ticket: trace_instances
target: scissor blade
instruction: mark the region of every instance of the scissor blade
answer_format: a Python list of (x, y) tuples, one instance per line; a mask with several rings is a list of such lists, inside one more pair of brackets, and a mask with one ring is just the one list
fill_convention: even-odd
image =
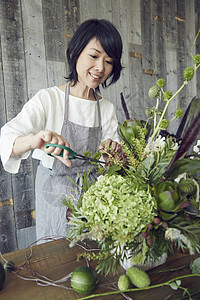
[(74, 158), (79, 159), (80, 159), (88, 161), (97, 163), (101, 163), (106, 164), (106, 162), (102, 161), (89, 157), (82, 155), (76, 154), (78, 155), (74, 156)]
[(101, 163), (106, 164), (106, 162), (104, 161), (96, 160), (98, 159), (89, 158), (89, 161), (92, 162)]

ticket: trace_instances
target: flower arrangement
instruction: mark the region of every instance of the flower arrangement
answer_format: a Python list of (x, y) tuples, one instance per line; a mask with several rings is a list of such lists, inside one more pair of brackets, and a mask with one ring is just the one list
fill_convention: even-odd
[[(163, 78), (158, 79), (155, 85), (150, 89), (148, 94), (154, 103), (153, 107), (146, 109), (147, 121), (140, 121), (130, 118), (122, 93), (121, 98), (126, 118), (124, 124), (119, 123), (119, 134), (121, 138), (121, 143), (123, 156), (119, 158), (117, 153), (110, 155), (105, 167), (95, 165), (100, 175), (97, 181), (93, 183), (89, 181), (89, 174), (85, 172), (83, 180), (83, 191), (77, 207), (71, 198), (64, 199), (63, 203), (72, 210), (67, 238), (71, 239), (71, 247), (79, 241), (88, 239), (96, 241), (101, 251), (83, 254), (90, 259), (98, 260), (97, 270), (106, 274), (110, 272), (115, 273), (119, 265), (128, 260), (133, 264), (143, 265), (147, 262), (159, 260), (163, 254), (169, 255), (176, 249), (187, 250), (191, 254), (200, 251), (200, 206), (199, 195), (200, 147), (200, 140), (195, 145), (200, 127), (200, 99), (194, 98), (189, 105), (185, 113), (177, 107), (174, 117), (170, 122), (166, 117), (167, 108), (170, 104), (193, 77), (200, 65), (200, 54), (192, 55), (193, 44), (191, 51), (194, 67), (187, 67), (184, 72), (184, 82), (175, 94), (165, 89), (166, 82)], [(183, 118), (175, 135), (170, 135), (166, 130), (170, 123), (175, 118)], [(99, 152), (94, 156), (101, 156)]]

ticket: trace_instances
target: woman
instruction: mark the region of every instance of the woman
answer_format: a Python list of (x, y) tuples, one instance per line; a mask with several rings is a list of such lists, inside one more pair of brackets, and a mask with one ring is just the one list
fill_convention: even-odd
[[(92, 155), (99, 149), (111, 149), (120, 153), (121, 149), (118, 143), (117, 126), (118, 125), (113, 105), (97, 94), (100, 84), (104, 88), (114, 83), (119, 79), (122, 68), (121, 64), (122, 46), (121, 38), (115, 27), (107, 20), (90, 19), (80, 25), (70, 42), (67, 51), (67, 57), (70, 70), (69, 81), (63, 85), (41, 90), (30, 100), (26, 103), (21, 112), (1, 129), (0, 153), (4, 168), (11, 173), (17, 173), (19, 169), (21, 160), (27, 158), (34, 149), (32, 157), (41, 160), (37, 171), (36, 178), (36, 225), (37, 239), (51, 235), (66, 235), (66, 209), (61, 202), (65, 195), (73, 194), (78, 200), (78, 191), (74, 191), (73, 180), (81, 187), (81, 176), (85, 170), (92, 170), (89, 162), (77, 160), (73, 161), (69, 160), (69, 153), (65, 149), (62, 157), (58, 156), (62, 149), (55, 147), (46, 148), (47, 143), (57, 144), (66, 146), (81, 154), (89, 150)], [(96, 176), (95, 169), (89, 173), (91, 180), (95, 180)], [(46, 155), (51, 153), (52, 156)]]

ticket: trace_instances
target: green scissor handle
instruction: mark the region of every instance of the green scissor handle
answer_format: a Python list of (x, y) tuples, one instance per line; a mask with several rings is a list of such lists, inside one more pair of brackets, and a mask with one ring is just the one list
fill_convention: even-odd
[[(63, 157), (63, 150), (67, 150), (70, 154), (69, 157), (70, 161), (71, 159), (75, 159), (74, 155), (75, 157), (77, 154), (77, 153), (68, 147), (61, 145), (48, 143), (47, 145), (46, 143), (46, 148), (51, 147), (58, 147), (62, 149), (63, 149), (58, 156)], [(47, 154), (53, 157), (54, 156), (50, 153)]]

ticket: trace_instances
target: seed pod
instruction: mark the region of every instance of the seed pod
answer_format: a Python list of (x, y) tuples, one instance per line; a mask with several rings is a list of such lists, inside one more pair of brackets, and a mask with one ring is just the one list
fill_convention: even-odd
[(200, 64), (200, 54), (196, 54), (193, 59), (194, 63), (196, 64)]
[(144, 271), (136, 267), (129, 267), (131, 268), (127, 269), (126, 274), (129, 278), (132, 283), (133, 284), (137, 287), (140, 288), (144, 288), (149, 286), (150, 284), (150, 278), (148, 274)]
[(165, 86), (166, 82), (165, 80), (161, 78), (161, 80), (160, 78), (157, 82), (158, 87), (160, 87), (161, 88)]
[(153, 99), (152, 100), (157, 98), (159, 95), (159, 90), (158, 86), (154, 86), (150, 88), (148, 94), (148, 96), (151, 98), (149, 99)]
[(119, 290), (123, 291), (129, 289), (130, 281), (128, 276), (124, 274), (125, 275), (121, 275), (119, 278), (118, 282), (118, 286)]
[(146, 240), (149, 247), (152, 247), (153, 245), (153, 241), (151, 237), (149, 236), (147, 236)]
[(142, 232), (142, 237), (147, 238), (148, 234), (148, 232), (146, 231), (144, 232)]
[(172, 96), (173, 95), (171, 91), (166, 91), (166, 93), (165, 91), (163, 95), (164, 99), (165, 100), (169, 100)]
[(184, 111), (181, 109), (177, 109), (175, 113), (175, 117), (178, 118), (182, 118), (184, 114)]
[(164, 119), (160, 122), (160, 126), (162, 129), (166, 129), (169, 125), (170, 122), (166, 119)]
[(148, 226), (148, 229), (151, 230), (154, 228), (153, 224), (150, 223)]
[(160, 224), (161, 220), (157, 217), (155, 217), (153, 223), (154, 221), (155, 226), (156, 225)]
[(185, 69), (184, 72), (184, 79), (187, 81), (191, 80), (193, 78), (194, 74), (194, 69), (191, 67), (189, 67)]

